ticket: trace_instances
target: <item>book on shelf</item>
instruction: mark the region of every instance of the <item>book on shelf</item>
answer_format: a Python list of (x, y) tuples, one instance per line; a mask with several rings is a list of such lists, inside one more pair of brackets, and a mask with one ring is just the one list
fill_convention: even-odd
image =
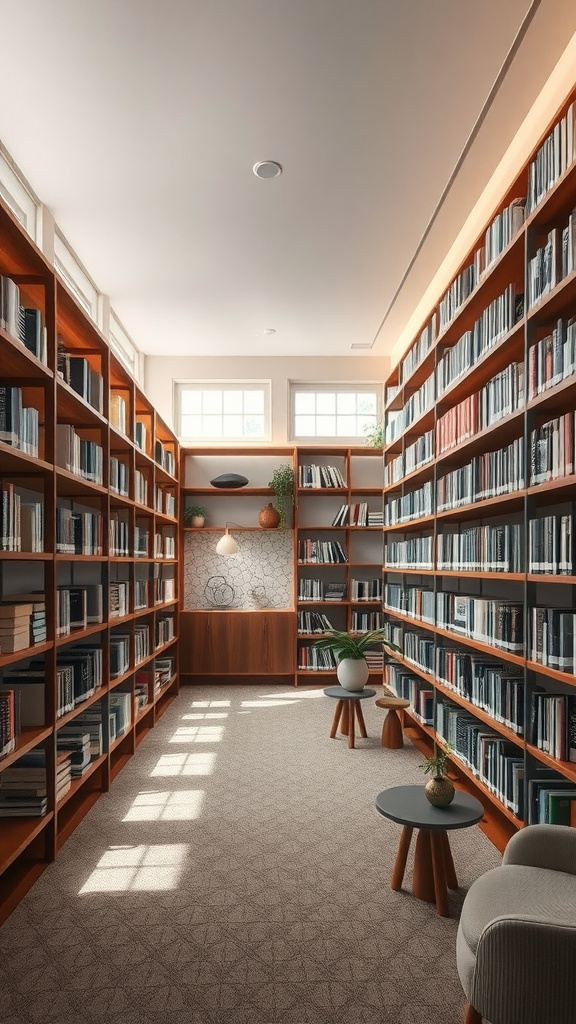
[(571, 103), (565, 115), (554, 126), (539, 148), (529, 165), (527, 205), (527, 211), (532, 212), (538, 205), (573, 161), (576, 155), (576, 105)]
[(86, 357), (67, 351), (64, 340), (59, 335), (58, 342), (58, 360), (57, 367), (59, 376), (78, 394), (100, 414), (103, 410), (103, 377), (90, 363)]
[(0, 276), (0, 326), (14, 339), (19, 342), (38, 359), (46, 365), (47, 359), (47, 339), (46, 330), (43, 324), (41, 311), (35, 308), (22, 306), (19, 286), (12, 279), (6, 276)]
[(346, 551), (338, 541), (325, 541), (318, 539), (307, 538), (298, 540), (298, 561), (303, 564), (339, 564), (347, 563), (348, 559)]
[(34, 407), (23, 406), (22, 388), (14, 386), (0, 386), (0, 441), (25, 453), (37, 458), (39, 453), (39, 411)]
[(128, 466), (119, 458), (111, 456), (110, 461), (109, 484), (110, 490), (122, 496), (128, 496)]
[(128, 417), (128, 409), (126, 399), (119, 392), (112, 390), (109, 397), (109, 419), (111, 424), (124, 435), (127, 435)]
[(323, 489), (338, 488), (345, 488), (346, 484), (342, 473), (338, 467), (335, 466), (311, 464), (298, 466), (299, 486), (302, 488)]
[(110, 710), (111, 740), (117, 739), (126, 733), (132, 724), (132, 693), (126, 692), (116, 690), (110, 696), (109, 700)]
[(549, 334), (538, 340), (530, 346), (528, 356), (528, 376), (529, 384), (528, 397), (531, 399), (555, 386), (574, 375), (576, 371), (576, 316), (565, 320), (559, 318)]
[(299, 611), (297, 620), (298, 624), (298, 633), (307, 634), (317, 633), (321, 634), (330, 629), (334, 628), (327, 616), (322, 613), (306, 611)]
[(19, 758), (17, 762), (7, 767), (0, 775), (0, 817), (43, 817), (48, 810), (47, 793), (46, 754), (43, 748), (36, 748)]
[[(329, 601), (343, 601), (346, 596), (346, 582), (341, 582), (333, 581), (325, 584), (324, 587), (323, 599)], [(309, 582), (316, 582), (314, 581), (306, 581)]]

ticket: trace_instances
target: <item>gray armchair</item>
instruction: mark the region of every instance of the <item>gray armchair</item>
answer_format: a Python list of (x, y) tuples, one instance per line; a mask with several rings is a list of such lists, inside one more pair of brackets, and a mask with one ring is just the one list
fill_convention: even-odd
[(479, 1024), (484, 1018), (492, 1024), (573, 1024), (576, 1020), (576, 829), (554, 825), (526, 826), (510, 840), (504, 854), (502, 866), (488, 871), (473, 883), (464, 901), (457, 937), (457, 968), (468, 1003), (464, 1024)]

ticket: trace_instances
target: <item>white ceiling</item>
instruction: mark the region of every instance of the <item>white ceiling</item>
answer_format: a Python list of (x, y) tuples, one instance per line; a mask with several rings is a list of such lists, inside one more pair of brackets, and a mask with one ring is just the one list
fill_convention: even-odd
[[(352, 355), (351, 343), (372, 345), (371, 355), (384, 355), (407, 320), (416, 295), (449, 248), (458, 227), (576, 27), (575, 0), (543, 0), (507, 78), (517, 89), (502, 89), (459, 178), (463, 186), (441, 212), (432, 233), (378, 336), (378, 330), (531, 2), (528, 0), (175, 0), (0, 0), (1, 39), (0, 138), (36, 191), (138, 345), (147, 353), (199, 355)], [(251, 172), (254, 162), (274, 158), (285, 168), (281, 178), (262, 182)], [(261, 333), (274, 327), (273, 340)]]

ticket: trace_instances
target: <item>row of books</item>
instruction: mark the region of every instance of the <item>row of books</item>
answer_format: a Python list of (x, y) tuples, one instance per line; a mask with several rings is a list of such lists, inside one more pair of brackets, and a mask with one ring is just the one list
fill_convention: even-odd
[(383, 618), (381, 612), (373, 611), (366, 611), (352, 610), (351, 632), (363, 633), (380, 629), (382, 625)]
[(103, 447), (95, 441), (80, 436), (71, 424), (59, 423), (56, 429), (56, 464), (64, 469), (93, 483), (102, 484), (103, 480)]
[(409, 701), (411, 712), (424, 724), (433, 726), (434, 718), (434, 690), (403, 666), (396, 662), (387, 663), (387, 686), (396, 696)]
[(103, 588), (101, 584), (82, 584), (74, 585), (67, 584), (57, 586), (57, 636), (65, 636), (70, 634), (71, 630), (80, 629), (86, 629), (89, 625), (103, 622)]
[(475, 322), (473, 328), (462, 335), (455, 345), (447, 349), (438, 362), (436, 370), (436, 397), (438, 398), (471, 368), (510, 331), (523, 314), (524, 310), (523, 295), (517, 294), (515, 285), (510, 284), (503, 293), (491, 302)]
[(400, 496), (385, 499), (384, 518), (385, 527), (421, 518), (432, 514), (433, 508), (433, 483), (429, 479), (421, 487)]
[(505, 249), (524, 224), (526, 207), (526, 197), (514, 199), (510, 204), (494, 217), (485, 234), (485, 262), (486, 270), (492, 264)]
[(173, 493), (160, 487), (156, 487), (156, 495), (155, 508), (157, 512), (170, 516), (175, 516), (176, 512), (176, 498)]
[(430, 462), (434, 457), (434, 430), (429, 430), (420, 435), (416, 440), (406, 447), (405, 451), (386, 464), (384, 470), (384, 483), (387, 488), (400, 481), (406, 476)]
[(404, 587), (398, 584), (386, 583), (384, 587), (384, 607), (389, 610), (400, 612), (413, 618), (431, 623), (435, 622), (435, 596), (433, 591), (414, 586)]
[(435, 375), (433, 371), (424, 382), (407, 400), (401, 410), (389, 413), (386, 424), (385, 443), (390, 444), (401, 435), (433, 405), (435, 394)]
[(470, 296), (479, 283), (484, 269), (485, 260), (484, 247), (480, 247), (475, 253), (471, 264), (463, 269), (453, 281), (440, 301), (439, 306), (440, 334), (444, 331), (456, 315), (459, 309)]
[(147, 428), (143, 421), (136, 419), (134, 426), (134, 443), (141, 451), (146, 452), (147, 450)]
[(336, 666), (336, 661), (332, 650), (320, 650), (312, 645), (302, 644), (298, 646), (298, 669), (306, 671), (316, 671), (335, 670)]
[(524, 363), (514, 362), (494, 376), (483, 388), (469, 396), (457, 405), (440, 416), (436, 425), (436, 451), (438, 455), (464, 442), (489, 426), (520, 408), (524, 400)]
[(437, 486), (437, 510), (442, 511), (518, 490), (524, 488), (524, 462), (523, 439), (517, 438), (503, 448), (482, 453), (473, 457), (469, 463), (440, 477)]
[(174, 618), (171, 616), (161, 617), (156, 619), (155, 628), (156, 632), (155, 637), (156, 648), (160, 647), (168, 643), (174, 639)]
[(532, 694), (530, 742), (539, 749), (555, 758), (563, 761), (576, 762), (576, 696), (538, 691)]
[(45, 642), (47, 637), (46, 624), (46, 607), (43, 595), (18, 594), (2, 599), (0, 606), (0, 654), (14, 653)]
[[(24, 755), (14, 764), (6, 768), (0, 775), (0, 817), (43, 817), (48, 811), (48, 796), (46, 770), (46, 754), (44, 748), (37, 748)], [(57, 775), (57, 785), (61, 782), (60, 793), (61, 795), (66, 782), (66, 769), (60, 766)]]
[(346, 487), (346, 483), (339, 468), (334, 466), (310, 464), (303, 464), (298, 466), (298, 479), (299, 487), (304, 488), (318, 488), (322, 489), (327, 488), (342, 488)]
[(307, 538), (298, 540), (298, 562), (302, 564), (335, 563), (345, 563), (349, 560), (347, 554), (343, 546), (337, 541), (325, 541), (318, 539)]
[(437, 335), (437, 316), (435, 312), (429, 321), (423, 329), (417, 339), (410, 348), (400, 364), (400, 381), (401, 385), (407, 381), (422, 362), (432, 347)]
[(58, 337), (58, 350), (57, 371), (60, 377), (89, 404), (99, 412), (103, 412), (103, 376), (90, 362), (86, 357), (66, 351), (63, 339)]
[(453, 571), (475, 571), (517, 573), (522, 572), (523, 560), (523, 529), (521, 524), (513, 523), (468, 527), (463, 526), (455, 530), (447, 530), (437, 536), (437, 568)]
[(101, 513), (85, 511), (75, 511), (58, 505), (56, 509), (56, 549), (57, 553), (101, 556), (103, 551), (103, 526)]
[(382, 582), (381, 578), (373, 578), (365, 580), (352, 579), (350, 582), (350, 598), (352, 602), (381, 600), (382, 591)]
[(441, 741), (451, 746), (453, 756), (461, 760), (507, 808), (519, 818), (524, 818), (524, 761), (521, 749), (511, 742), (503, 739), (500, 735), (460, 707), (444, 700), (436, 704), (436, 730)]
[(528, 544), (528, 569), (529, 573), (563, 574), (572, 575), (574, 570), (574, 547), (571, 512), (563, 514), (553, 514), (529, 521)]
[(531, 399), (557, 385), (562, 381), (574, 375), (576, 371), (576, 316), (565, 320), (559, 319), (551, 332), (530, 347), (528, 357), (528, 397)]
[(298, 633), (304, 634), (323, 633), (327, 630), (334, 628), (327, 616), (322, 613), (309, 611), (299, 611), (297, 625)]
[(154, 558), (175, 559), (176, 551), (176, 538), (173, 534), (164, 530), (159, 532), (155, 533), (155, 539)]
[(10, 481), (0, 480), (1, 517), (0, 550), (13, 552), (28, 551), (32, 553), (42, 552), (44, 548), (44, 502), (33, 497), (25, 489), (17, 487)]
[(47, 333), (42, 321), (42, 315), (39, 309), (22, 305), (20, 288), (12, 279), (6, 276), (0, 276), (0, 328), (4, 329), (12, 338), (19, 342), (38, 359), (43, 363), (47, 364)]
[(134, 664), (136, 665), (147, 657), (150, 653), (150, 628), (148, 623), (136, 622), (134, 625)]
[(571, 411), (546, 422), (532, 431), (530, 437), (530, 483), (534, 485), (573, 474), (574, 470), (574, 444), (575, 414)]
[(32, 406), (23, 406), (22, 388), (14, 386), (0, 386), (0, 441), (25, 453), (34, 457), (38, 457), (39, 451), (39, 410)]
[(522, 654), (524, 649), (523, 604), (511, 603), (495, 599), (475, 597), (451, 593), (439, 592), (436, 596), (436, 606), (437, 610), (436, 623), (439, 627), (464, 635), (480, 642), (501, 648), (511, 653)]
[(122, 496), (128, 496), (128, 490), (129, 468), (122, 460), (114, 456), (110, 456), (109, 483), (110, 490)]
[(388, 539), (385, 546), (384, 563), (387, 569), (421, 568), (423, 570), (429, 570), (433, 568), (433, 536), (413, 536), (400, 541)]
[(574, 638), (576, 623), (576, 614), (573, 609), (554, 608), (537, 606), (531, 609), (531, 638), (530, 657), (532, 661), (550, 668), (565, 672), (573, 672), (576, 667), (574, 653)]
[(458, 693), (476, 707), (486, 712), (496, 721), (505, 725), (520, 736), (524, 736), (524, 680), (522, 670), (517, 667), (505, 665), (495, 658), (456, 648), (437, 647), (436, 652), (436, 676), (439, 682)]
[(555, 126), (543, 142), (529, 166), (527, 206), (528, 212), (532, 212), (571, 164), (576, 156), (576, 106), (572, 102), (564, 116)]
[(144, 473), (136, 469), (134, 475), (134, 500), (138, 503), (145, 505), (148, 503), (148, 480)]
[(173, 476), (175, 472), (175, 459), (173, 451), (164, 445), (160, 440), (155, 440), (155, 460), (166, 472)]
[(357, 502), (359, 503), (343, 504), (333, 519), (332, 526), (359, 526), (363, 527), (377, 525), (381, 523), (382, 512), (373, 511), (369, 511), (368, 502)]

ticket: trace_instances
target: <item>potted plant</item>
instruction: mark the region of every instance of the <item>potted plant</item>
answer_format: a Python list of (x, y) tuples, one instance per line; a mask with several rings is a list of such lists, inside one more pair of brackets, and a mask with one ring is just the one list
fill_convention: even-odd
[(273, 490), (276, 500), (276, 507), (280, 517), (279, 524), (279, 528), (285, 528), (287, 524), (287, 519), (288, 511), (293, 507), (294, 495), (294, 472), (292, 466), (286, 464), (276, 468), (273, 473), (272, 479), (268, 485)]
[(448, 806), (454, 798), (455, 789), (451, 781), (446, 777), (451, 749), (449, 744), (444, 749), (438, 748), (432, 757), (425, 758), (424, 764), (420, 766), (425, 773), (432, 776), (426, 783), (424, 788), (426, 797), (433, 806), (440, 807)]
[(207, 515), (207, 511), (206, 507), (198, 504), (184, 507), (183, 516), (185, 526), (189, 526), (197, 528), (204, 526)]
[(365, 657), (366, 650), (376, 645), (383, 644), (394, 650), (399, 651), (398, 647), (388, 639), (382, 629), (354, 635), (344, 631), (329, 629), (324, 635), (314, 642), (316, 647), (321, 650), (331, 650), (337, 659), (337, 675), (340, 685), (353, 693), (363, 689), (369, 677), (369, 669)]
[(383, 420), (373, 426), (365, 428), (365, 442), (366, 446), (376, 448), (383, 448), (385, 441), (385, 426)]

